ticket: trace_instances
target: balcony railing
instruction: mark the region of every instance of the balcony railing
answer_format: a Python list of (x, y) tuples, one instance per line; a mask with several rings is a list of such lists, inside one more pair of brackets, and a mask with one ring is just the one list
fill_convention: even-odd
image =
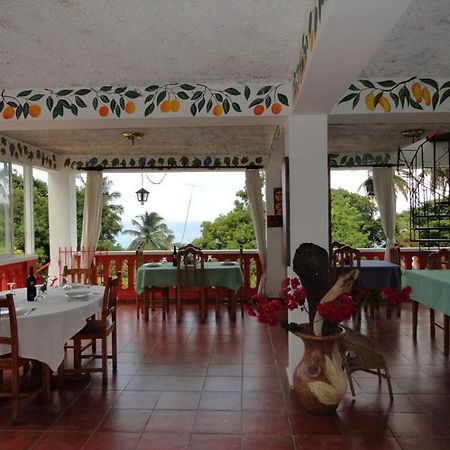
[[(134, 252), (125, 251), (117, 252), (110, 252), (96, 251), (95, 256), (98, 269), (99, 283), (111, 274), (120, 271), (122, 276), (119, 298), (123, 300), (130, 300), (135, 298), (136, 260)], [(36, 256), (21, 256), (0, 260), (0, 288), (3, 292), (8, 288), (7, 283), (12, 282), (16, 283), (16, 288), (25, 287), (25, 282), (30, 266), (36, 267)], [(257, 250), (244, 250), (243, 259), (244, 284), (243, 291), (244, 298), (249, 298), (256, 293), (261, 274), (261, 267)], [(401, 248), (402, 269), (424, 269), (430, 251), (421, 250), (417, 248)], [(65, 264), (71, 267), (80, 266), (82, 252), (73, 250), (69, 248), (60, 249), (60, 274)], [(220, 261), (239, 261), (239, 252), (235, 250), (224, 251), (206, 250), (204, 254)], [(159, 261), (164, 258), (171, 262), (171, 251), (145, 251), (144, 256), (144, 262)], [(360, 249), (363, 259), (384, 259), (384, 249)], [(174, 297), (174, 292), (170, 292), (171, 296)]]
[[(119, 300), (128, 300), (135, 299), (136, 259), (135, 252), (125, 251), (95, 251), (95, 259), (99, 284), (103, 283), (104, 279), (121, 271), (121, 279), (119, 293)], [(254, 250), (243, 250), (243, 268), (244, 284), (242, 293), (245, 298), (249, 298), (256, 293), (258, 284), (261, 276), (261, 267), (258, 252)], [(75, 251), (70, 248), (60, 249), (60, 276), (64, 265), (71, 267), (80, 267), (83, 251)], [(235, 250), (203, 250), (204, 254), (206, 258), (210, 257), (218, 261), (239, 261), (239, 251)], [(144, 251), (144, 262), (159, 262), (165, 257), (170, 264), (172, 260), (172, 251)], [(169, 294), (170, 298), (175, 298), (175, 291), (170, 289)]]

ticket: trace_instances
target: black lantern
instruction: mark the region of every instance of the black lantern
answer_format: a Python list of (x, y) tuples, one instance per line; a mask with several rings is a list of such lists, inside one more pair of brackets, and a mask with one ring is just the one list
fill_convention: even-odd
[(143, 186), (143, 175), (141, 172), (141, 179), (142, 187), (137, 192), (136, 190), (137, 199), (141, 204), (142, 206), (148, 199), (149, 193)]
[(373, 198), (375, 196), (374, 189), (374, 183), (372, 177), (368, 176), (370, 177), (363, 183), (363, 185), (366, 191), (366, 193), (369, 198)]
[(142, 206), (148, 199), (149, 193), (146, 189), (142, 187), (142, 188), (137, 191), (136, 190), (137, 199), (141, 204)]

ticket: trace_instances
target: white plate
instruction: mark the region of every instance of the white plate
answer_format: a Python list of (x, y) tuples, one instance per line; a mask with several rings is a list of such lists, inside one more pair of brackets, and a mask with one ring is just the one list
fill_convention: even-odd
[(161, 263), (157, 262), (151, 262), (144, 264), (145, 266), (150, 267), (157, 267), (161, 265)]
[[(9, 316), (9, 312), (6, 308), (2, 308), (1, 310), (0, 308), (0, 316)], [(16, 306), (16, 314), (19, 315), (23, 312), (23, 306)]]
[(75, 300), (87, 300), (93, 293), (92, 291), (76, 289), (75, 291), (69, 291), (65, 293), (65, 297), (66, 296), (68, 301)]
[(222, 265), (227, 266), (232, 266), (236, 265), (236, 262), (228, 261), (225, 261), (221, 262)]

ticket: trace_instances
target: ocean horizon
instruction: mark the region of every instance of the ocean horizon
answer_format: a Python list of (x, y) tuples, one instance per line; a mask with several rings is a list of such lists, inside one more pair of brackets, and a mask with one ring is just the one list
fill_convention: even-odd
[[(183, 239), (184, 221), (182, 222), (166, 222), (167, 226), (173, 233), (175, 237), (174, 240), (175, 243), (180, 243), (187, 244), (191, 242), (195, 239), (201, 237), (201, 225), (202, 221), (191, 221), (186, 224), (186, 228), (185, 231)], [(120, 233), (116, 239), (117, 243), (126, 250), (134, 238), (134, 236), (124, 233)], [(133, 229), (132, 225), (128, 223), (124, 223), (123, 226), (124, 229)]]

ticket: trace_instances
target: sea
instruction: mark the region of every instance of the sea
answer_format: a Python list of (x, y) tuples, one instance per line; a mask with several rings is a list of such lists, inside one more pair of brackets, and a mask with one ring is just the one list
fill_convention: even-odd
[[(191, 242), (195, 239), (201, 236), (201, 226), (200, 228), (202, 222), (191, 221), (186, 224), (186, 228), (184, 233), (184, 237), (183, 239), (184, 222), (166, 222), (167, 226), (173, 233), (175, 237), (174, 242), (179, 243), (186, 244)], [(134, 236), (122, 233), (118, 235), (116, 241), (124, 248), (122, 249), (127, 249), (130, 244), (134, 238)], [(123, 225), (123, 229), (131, 229), (134, 227), (130, 224), (124, 223)]]

